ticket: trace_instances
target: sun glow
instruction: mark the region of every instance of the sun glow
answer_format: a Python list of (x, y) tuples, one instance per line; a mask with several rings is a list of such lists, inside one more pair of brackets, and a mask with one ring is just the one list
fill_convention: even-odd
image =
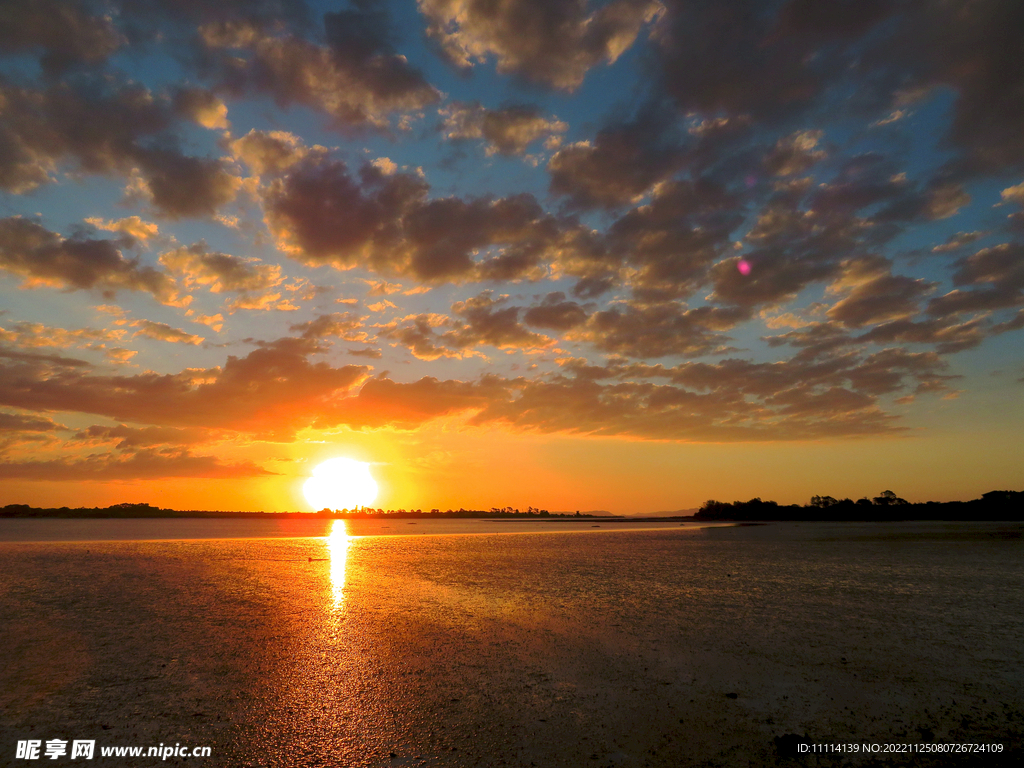
[(334, 458), (321, 463), (313, 471), (313, 475), (303, 486), (304, 495), (309, 504), (316, 510), (325, 509), (350, 509), (371, 504), (377, 497), (378, 487), (369, 470), (369, 464), (346, 458)]

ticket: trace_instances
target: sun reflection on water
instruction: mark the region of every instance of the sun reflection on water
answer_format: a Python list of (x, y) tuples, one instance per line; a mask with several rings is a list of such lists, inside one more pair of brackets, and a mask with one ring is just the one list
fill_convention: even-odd
[(330, 576), (332, 595), (332, 607), (336, 612), (344, 606), (344, 593), (346, 570), (346, 564), (350, 540), (346, 527), (346, 521), (336, 519), (332, 521), (330, 530), (325, 540), (330, 562)]

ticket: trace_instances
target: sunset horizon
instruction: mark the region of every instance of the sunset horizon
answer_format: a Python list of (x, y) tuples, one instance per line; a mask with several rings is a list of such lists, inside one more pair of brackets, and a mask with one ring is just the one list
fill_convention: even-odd
[(0, 0), (0, 765), (221, 768), (679, 768), (683, 766), (948, 768), (968, 760), (993, 768), (1021, 765), (1024, 712), (1024, 1), (992, 0)]
[(635, 514), (696, 507), (709, 498), (763, 498), (803, 504), (813, 495), (859, 498), (891, 489), (911, 501), (969, 500), (995, 488), (1023, 489), (1024, 161), (1019, 65), (1008, 66), (1019, 10), (995, 0), (958, 11), (881, 2), (818, 16), (801, 1), (684, 6), (651, 0), (479, 3), (469, 0), (337, 3), (53, 2), (12, 5), (0, 45), (0, 292), (0, 505), (102, 506), (134, 499), (173, 508), (312, 509), (303, 489), (321, 462), (343, 458), (369, 465), (379, 507), (477, 508), (497, 503)]

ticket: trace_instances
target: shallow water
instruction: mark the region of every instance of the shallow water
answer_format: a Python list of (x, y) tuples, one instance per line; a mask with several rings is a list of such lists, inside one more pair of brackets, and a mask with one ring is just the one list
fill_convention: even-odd
[[(1020, 524), (805, 524), (700, 528), (659, 525), (652, 530), (579, 528), (527, 535), (520, 522), (428, 521), (483, 529), (495, 535), (368, 535), (338, 523), (323, 537), (234, 538), (0, 543), (0, 764), (14, 763), (18, 739), (95, 739), (100, 746), (178, 744), (211, 746), (212, 758), (79, 760), (82, 765), (401, 766), (777, 764), (776, 738), (797, 733), (818, 742), (987, 741), (1019, 755), (1024, 699), (1024, 565)], [(951, 759), (896, 754), (885, 765), (951, 764)], [(857, 757), (818, 757), (814, 765), (858, 763)], [(206, 525), (208, 534), (224, 521), (131, 521)]]

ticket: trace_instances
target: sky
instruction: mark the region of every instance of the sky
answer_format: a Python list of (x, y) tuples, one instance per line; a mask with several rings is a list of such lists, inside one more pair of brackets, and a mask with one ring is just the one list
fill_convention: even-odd
[(335, 457), (368, 462), (384, 508), (605, 510), (630, 514), (692, 508), (711, 498), (806, 503), (812, 495), (859, 498), (890, 489), (910, 501), (970, 499), (990, 490), (1024, 488), (1024, 107), (1023, 4), (1014, 0), (912, 1), (451, 0), (324, 2), (217, 0), (2, 0), (0, 35), (0, 502), (70, 507), (142, 502), (180, 509), (309, 510), (301, 489), (319, 463)]

